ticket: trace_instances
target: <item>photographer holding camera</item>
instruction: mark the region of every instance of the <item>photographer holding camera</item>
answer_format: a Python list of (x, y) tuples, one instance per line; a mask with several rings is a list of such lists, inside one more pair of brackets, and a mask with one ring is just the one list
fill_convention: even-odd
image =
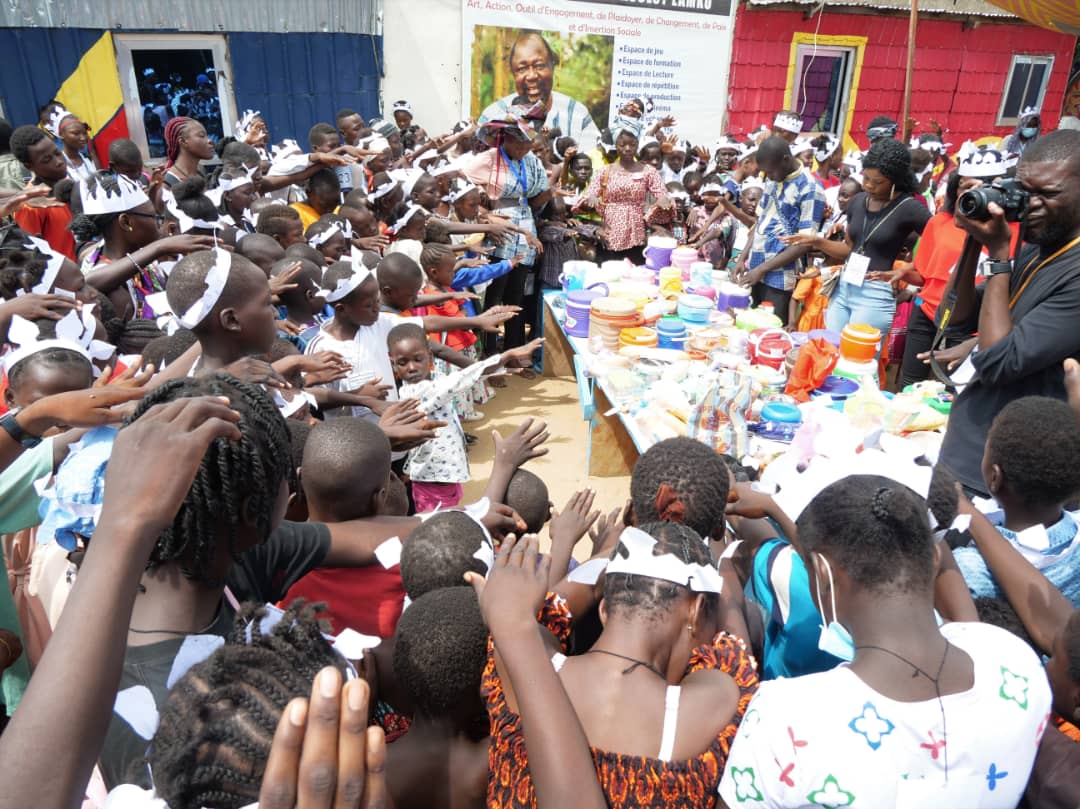
[[(952, 328), (967, 324), (978, 334), (959, 349), (939, 353), (938, 360), (956, 362), (966, 350), (975, 373), (953, 405), (940, 457), (970, 493), (987, 496), (981, 468), (985, 441), (991, 422), (1009, 402), (1028, 395), (1066, 399), (1062, 363), (1067, 358), (1080, 356), (1080, 132), (1066, 130), (1051, 133), (1031, 144), (1017, 165), (1015, 180), (1002, 180), (966, 193), (958, 200), (956, 222), (974, 241), (970, 249), (966, 247), (952, 280), (956, 296), (950, 314)], [(1010, 220), (1022, 222), (1025, 243), (1014, 261), (1010, 261)], [(974, 281), (978, 255), (984, 245), (990, 256), (985, 265), (986, 282), (977, 288)]]

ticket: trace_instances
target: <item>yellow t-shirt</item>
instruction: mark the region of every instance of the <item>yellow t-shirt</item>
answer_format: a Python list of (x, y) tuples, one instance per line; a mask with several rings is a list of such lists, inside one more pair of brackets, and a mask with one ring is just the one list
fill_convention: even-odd
[(312, 207), (306, 203), (296, 202), (289, 205), (298, 212), (301, 218), (303, 228), (305, 232), (309, 226), (320, 218), (320, 214)]

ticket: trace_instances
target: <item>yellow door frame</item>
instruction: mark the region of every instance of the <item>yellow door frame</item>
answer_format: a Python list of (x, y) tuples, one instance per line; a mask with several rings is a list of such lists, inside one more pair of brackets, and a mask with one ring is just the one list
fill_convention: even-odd
[(867, 41), (867, 37), (853, 36), (837, 36), (819, 35), (809, 32), (795, 32), (792, 38), (784, 100), (784, 109), (794, 109), (792, 98), (799, 45), (835, 46), (855, 48), (855, 63), (853, 68), (847, 108), (842, 137), (844, 151), (859, 150), (858, 146), (850, 134), (857, 97)]

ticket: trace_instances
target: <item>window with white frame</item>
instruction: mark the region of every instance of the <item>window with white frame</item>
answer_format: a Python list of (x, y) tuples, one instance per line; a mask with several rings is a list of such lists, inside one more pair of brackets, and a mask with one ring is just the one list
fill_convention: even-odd
[(856, 63), (856, 48), (841, 46), (817, 46), (809, 44), (799, 44), (796, 51), (791, 99), (791, 108), (802, 117), (804, 131), (830, 133), (839, 135), (843, 133), (846, 120), (854, 67)]
[(164, 128), (169, 119), (179, 116), (191, 117), (203, 122), (212, 141), (217, 141), (231, 132), (236, 116), (226, 38), (221, 35), (151, 34), (114, 34), (117, 63), (130, 137), (140, 148), (145, 159), (156, 162), (165, 157)]
[(1041, 109), (1054, 61), (1054, 56), (1022, 55), (1013, 55), (1008, 76), (1004, 88), (997, 119), (997, 126), (1014, 126), (1018, 124), (1021, 112), (1027, 108)]

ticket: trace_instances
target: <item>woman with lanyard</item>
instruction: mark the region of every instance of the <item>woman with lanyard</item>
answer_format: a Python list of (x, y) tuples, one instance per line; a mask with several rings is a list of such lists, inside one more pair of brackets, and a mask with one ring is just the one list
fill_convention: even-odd
[[(598, 253), (599, 261), (627, 259), (638, 265), (645, 263), (642, 253), (647, 238), (646, 222), (669, 221), (675, 206), (657, 169), (637, 161), (638, 139), (641, 128), (640, 121), (619, 117), (611, 127), (618, 159), (594, 175), (582, 199), (574, 208), (575, 212), (584, 207), (599, 213), (603, 221), (603, 247)], [(646, 204), (650, 193), (655, 203), (650, 213), (646, 214)]]
[[(532, 153), (533, 141), (537, 134), (537, 125), (544, 120), (530, 117), (532, 109), (519, 105), (508, 107), (506, 119), (482, 121), (475, 137), (491, 148), (479, 154), (462, 158), (459, 164), (464, 176), (483, 190), (491, 202), (491, 210), (529, 234), (514, 233), (502, 239), (493, 253), (498, 259), (507, 260), (524, 253), (525, 259), (509, 273), (492, 281), (485, 294), (485, 310), (497, 305), (520, 305), (526, 293), (526, 281), (533, 270), (537, 254), (536, 227), (534, 215), (544, 208), (551, 195), (546, 172), (541, 161)], [(534, 321), (530, 313), (523, 311), (506, 323), (503, 350), (520, 346), (525, 343), (525, 323)], [(485, 335), (485, 351), (489, 354), (496, 352), (495, 335)]]
[(850, 323), (870, 325), (887, 336), (896, 311), (896, 299), (889, 279), (897, 257), (912, 233), (921, 233), (930, 217), (930, 211), (913, 194), (916, 185), (908, 149), (898, 141), (886, 138), (875, 143), (863, 159), (863, 192), (855, 196), (847, 206), (847, 229), (844, 241), (829, 241), (820, 236), (800, 234), (782, 239), (788, 245), (808, 245), (830, 258), (845, 265), (826, 315), (826, 328), (838, 332)]
[(821, 622), (820, 648), (848, 662), (826, 672), (765, 682), (749, 706), (732, 748), (718, 793), (730, 809), (797, 807), (812, 805), (885, 807), (1016, 807), (1023, 793), (1051, 707), (1051, 691), (1040, 660), (1029, 646), (1007, 630), (977, 622), (939, 623), (933, 607), (939, 559), (928, 521), (927, 503), (906, 486), (876, 475), (854, 475), (829, 485), (812, 500), (796, 521), (797, 539)]

